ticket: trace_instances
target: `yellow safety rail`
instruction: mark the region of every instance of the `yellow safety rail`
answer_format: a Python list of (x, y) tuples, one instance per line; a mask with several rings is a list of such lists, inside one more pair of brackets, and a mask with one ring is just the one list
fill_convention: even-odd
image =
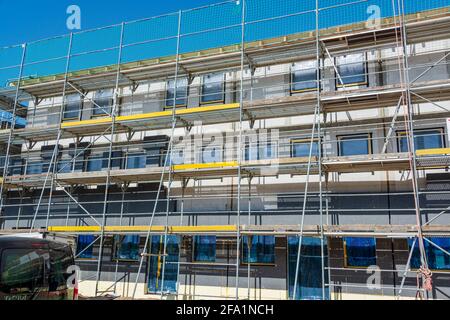
[[(176, 115), (180, 116), (183, 115), (196, 114), (200, 113), (222, 111), (239, 109), (241, 104), (235, 103), (233, 104), (229, 104), (209, 106), (176, 110)], [(155, 112), (143, 114), (139, 114), (124, 116), (120, 116), (115, 119), (117, 123), (130, 121), (147, 120), (154, 119), (152, 118), (168, 117), (172, 116), (172, 111), (171, 110), (167, 111)], [(66, 122), (62, 124), (62, 128), (72, 128), (86, 126), (90, 126), (108, 124), (112, 123), (112, 117), (105, 117), (107, 118), (102, 118), (87, 120), (72, 122)]]
[(450, 154), (450, 148), (440, 148), (438, 149), (431, 149), (419, 150), (415, 153), (419, 156), (431, 156), (446, 155)]
[[(193, 233), (224, 233), (237, 232), (237, 226), (170, 226), (167, 229), (168, 233), (172, 234)], [(132, 233), (149, 232), (162, 233), (166, 231), (166, 227), (162, 226), (155, 226), (151, 227), (145, 226), (105, 226), (104, 231), (108, 233)], [(54, 226), (48, 227), (47, 231), (53, 233), (98, 233), (102, 231), (101, 226)]]
[(219, 162), (215, 163), (197, 164), (189, 164), (177, 165), (173, 166), (173, 170), (176, 171), (184, 171), (193, 170), (206, 169), (229, 168), (233, 168), (238, 167), (238, 162), (234, 161), (230, 161), (232, 162)]

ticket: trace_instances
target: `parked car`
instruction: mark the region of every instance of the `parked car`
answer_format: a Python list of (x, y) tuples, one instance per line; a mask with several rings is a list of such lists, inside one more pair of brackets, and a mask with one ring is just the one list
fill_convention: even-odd
[(72, 249), (69, 245), (43, 239), (14, 236), (4, 236), (0, 238), (0, 300), (76, 300), (78, 295), (76, 281), (70, 267), (75, 265)]

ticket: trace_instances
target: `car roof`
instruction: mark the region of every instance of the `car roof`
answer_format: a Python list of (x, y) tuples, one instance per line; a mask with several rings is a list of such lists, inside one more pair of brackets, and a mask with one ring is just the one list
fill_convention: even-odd
[(50, 244), (50, 241), (44, 239), (32, 238), (19, 237), (9, 236), (0, 236), (0, 248), (21, 248), (30, 246), (35, 245), (46, 245)]

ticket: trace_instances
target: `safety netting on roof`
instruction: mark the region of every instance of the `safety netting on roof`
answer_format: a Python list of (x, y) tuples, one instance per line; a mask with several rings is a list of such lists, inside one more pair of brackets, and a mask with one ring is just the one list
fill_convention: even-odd
[[(243, 10), (243, 0), (233, 0), (208, 6), (126, 23), (117, 25), (75, 33), (72, 38), (68, 35), (27, 43), (22, 73), (20, 72), (24, 46), (13, 46), (0, 49), (0, 88), (6, 88), (21, 76), (25, 79), (30, 79), (65, 73), (66, 69), (71, 72), (114, 65), (118, 63), (119, 52), (122, 52), (120, 62), (127, 63), (173, 56), (178, 52), (183, 54), (236, 45), (241, 44), (243, 24), (245, 41), (249, 42), (269, 39), (312, 31), (316, 30), (316, 0), (285, 0), (281, 1), (265, 0), (245, 0), (245, 10)], [(364, 22), (378, 12), (381, 18), (388, 18), (398, 14), (398, 4), (403, 1), (391, 0), (319, 0), (318, 14), (319, 28), (324, 29)], [(449, 7), (450, 0), (403, 0), (405, 15)]]

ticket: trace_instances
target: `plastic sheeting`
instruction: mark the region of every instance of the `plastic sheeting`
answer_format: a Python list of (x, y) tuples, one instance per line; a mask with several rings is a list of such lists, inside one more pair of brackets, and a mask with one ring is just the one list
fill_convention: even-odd
[[(299, 267), (296, 295), (295, 300), (323, 300), (324, 296), (323, 293), (322, 252), (321, 239), (317, 238), (309, 238), (305, 237), (302, 241), (302, 246)], [(288, 237), (288, 272), (289, 294), (289, 298), (292, 299), (294, 292), (294, 286), (296, 275), (299, 241), (299, 237)], [(328, 266), (327, 245), (325, 242), (323, 250), (324, 256), (324, 264), (325, 268)], [(325, 300), (330, 300), (330, 294), (329, 287), (325, 286)], [(324, 269), (325, 285), (328, 284), (328, 273), (326, 269)]]
[[(162, 290), (165, 293), (176, 293), (177, 291), (178, 274), (180, 249), (179, 250), (180, 241), (177, 236), (170, 235), (167, 236), (166, 249), (166, 254), (164, 274), (164, 284), (162, 284), (164, 256), (163, 258), (164, 250), (164, 236), (153, 236), (151, 240), (151, 245), (150, 254), (152, 255), (149, 259), (148, 286), (148, 293), (161, 293)], [(163, 285), (165, 287), (161, 290)]]

